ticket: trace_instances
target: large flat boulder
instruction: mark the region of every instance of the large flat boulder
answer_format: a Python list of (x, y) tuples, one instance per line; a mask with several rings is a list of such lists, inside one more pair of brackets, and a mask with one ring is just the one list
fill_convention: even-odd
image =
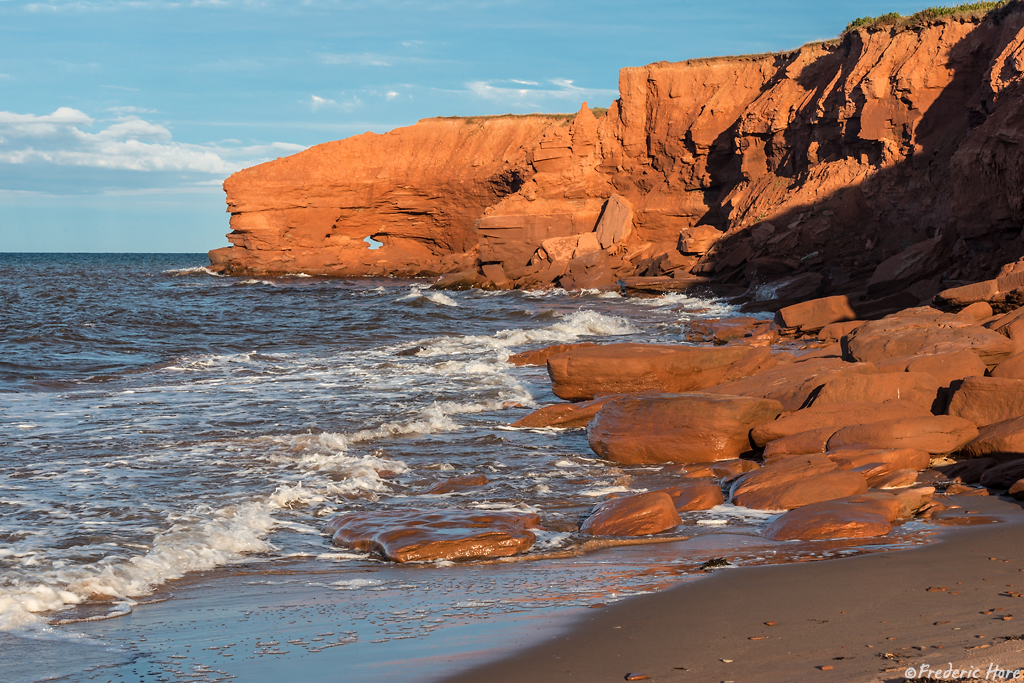
[(912, 417), (930, 416), (932, 412), (924, 407), (898, 398), (875, 403), (849, 402), (835, 402), (815, 403), (809, 407), (789, 414), (754, 428), (751, 433), (751, 438), (757, 446), (762, 447), (775, 440), (814, 430), (834, 428), (832, 433), (845, 426)]
[(763, 533), (768, 538), (775, 540), (821, 540), (843, 538), (864, 538), (881, 536), (890, 532), (901, 508), (901, 502), (892, 494), (865, 494), (829, 501), (814, 503), (792, 510), (772, 521)]
[(969, 420), (979, 427), (982, 427), (1014, 418), (1024, 416), (1024, 380), (980, 376), (966, 378), (954, 388), (947, 411), (949, 415), (954, 415)]
[(844, 357), (847, 361), (872, 362), (893, 358), (949, 353), (969, 349), (976, 353), (987, 366), (993, 366), (1014, 354), (1014, 345), (1007, 337), (982, 327), (972, 316), (944, 313), (928, 307), (920, 307), (907, 310), (867, 323), (842, 338)]
[(1024, 379), (1024, 353), (1018, 353), (996, 365), (989, 373), (991, 377), (1007, 379)]
[(782, 364), (744, 378), (724, 383), (705, 389), (706, 393), (767, 398), (779, 401), (787, 411), (796, 411), (805, 406), (812, 394), (829, 381), (843, 376), (855, 374), (872, 374), (878, 371), (871, 363), (850, 363), (838, 358), (820, 358), (805, 361)]
[(616, 498), (600, 505), (583, 523), (580, 528), (583, 533), (601, 536), (639, 536), (655, 534), (675, 527), (682, 523), (671, 495), (663, 490), (644, 494)]
[(958, 450), (977, 436), (978, 430), (972, 422), (953, 416), (942, 415), (936, 416), (903, 418), (845, 427), (836, 432), (828, 441), (829, 451), (850, 448), (894, 449), (905, 448), (925, 451), (933, 455), (950, 453)]
[(538, 515), (499, 512), (473, 513), (458, 511), (418, 510), (381, 510), (377, 511), (340, 514), (331, 519), (326, 528), (334, 545), (378, 553), (390, 560), (400, 563), (418, 561), (453, 560), (469, 560), (510, 556), (526, 552), (533, 544), (536, 536), (528, 529), (541, 527)]
[(706, 463), (736, 458), (753, 450), (748, 436), (753, 427), (774, 419), (781, 413), (782, 407), (777, 401), (757, 398), (692, 393), (672, 395), (621, 397), (609, 402), (602, 407), (587, 427), (589, 443), (594, 452), (605, 458), (625, 464), (684, 463)]
[(822, 427), (778, 438), (767, 443), (764, 448), (763, 455), (765, 461), (791, 455), (804, 454), (824, 453), (827, 449), (828, 441), (839, 427)]
[(768, 347), (730, 346), (706, 347), (625, 343), (572, 349), (549, 358), (548, 369), (555, 395), (565, 400), (575, 401), (590, 400), (600, 395), (655, 391), (672, 393), (695, 391), (752, 374), (775, 364)]
[(937, 412), (941, 409), (940, 402), (940, 382), (930, 374), (918, 372), (901, 372), (899, 373), (855, 374), (834, 378), (825, 383), (813, 398), (811, 406), (830, 404), (867, 403), (879, 403), (889, 400), (900, 400), (915, 404), (931, 412)]
[(978, 432), (977, 437), (965, 445), (962, 450), (962, 455), (971, 458), (993, 457), (1001, 460), (1019, 458), (1024, 458), (1024, 417), (1018, 417), (982, 427)]
[(732, 483), (730, 499), (733, 504), (749, 508), (771, 510), (787, 510), (822, 501), (832, 500), (866, 492), (867, 486), (865, 478), (857, 472), (841, 469), (832, 461), (823, 455), (808, 455), (786, 458), (744, 475)]

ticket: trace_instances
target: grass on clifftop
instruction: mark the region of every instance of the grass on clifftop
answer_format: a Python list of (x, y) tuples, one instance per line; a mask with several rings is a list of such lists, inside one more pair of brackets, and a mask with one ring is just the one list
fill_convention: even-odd
[(905, 17), (897, 12), (893, 12), (875, 17), (861, 17), (850, 22), (844, 31), (846, 33), (859, 28), (880, 28), (886, 26), (912, 26), (921, 22), (946, 16), (964, 14), (985, 13), (1006, 5), (1011, 0), (999, 0), (992, 2), (984, 2), (966, 3), (954, 6), (943, 6), (927, 8), (909, 16)]

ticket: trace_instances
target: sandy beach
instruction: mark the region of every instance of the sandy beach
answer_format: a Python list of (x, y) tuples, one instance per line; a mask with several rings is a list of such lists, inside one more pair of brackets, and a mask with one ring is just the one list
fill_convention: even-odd
[(795, 681), (905, 681), (910, 668), (915, 675), (925, 663), (934, 669), (978, 668), (982, 681), (992, 663), (1005, 670), (1024, 667), (1024, 642), (1017, 640), (1024, 631), (1024, 601), (1008, 594), (1024, 589), (1024, 518), (1018, 502), (998, 497), (963, 496), (951, 499), (963, 508), (953, 517), (999, 517), (1003, 523), (965, 527), (950, 526), (938, 542), (907, 550), (825, 561), (716, 571), (712, 576), (660, 593), (638, 597), (600, 609), (594, 609), (548, 641), (446, 679), (447, 683), (545, 681), (618, 681), (639, 672), (656, 681), (790, 682)]

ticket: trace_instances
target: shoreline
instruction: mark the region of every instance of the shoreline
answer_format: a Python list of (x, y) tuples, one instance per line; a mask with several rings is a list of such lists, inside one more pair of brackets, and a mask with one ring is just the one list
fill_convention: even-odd
[(932, 543), (891, 552), (869, 553), (839, 559), (731, 569), (651, 595), (638, 596), (586, 614), (547, 641), (443, 679), (444, 683), (543, 681), (621, 681), (630, 673), (641, 673), (656, 681), (755, 681), (762, 683), (814, 680), (876, 682), (905, 681), (908, 668), (920, 669), (921, 664), (947, 669), (949, 665), (978, 666), (984, 675), (990, 664), (1024, 667), (1024, 640), (1002, 640), (1024, 633), (1024, 599), (1006, 595), (1024, 589), (1024, 545), (1019, 542), (1024, 526), (1022, 503), (998, 496), (957, 496), (954, 501), (966, 510), (999, 517), (1002, 522), (977, 528), (951, 528)]

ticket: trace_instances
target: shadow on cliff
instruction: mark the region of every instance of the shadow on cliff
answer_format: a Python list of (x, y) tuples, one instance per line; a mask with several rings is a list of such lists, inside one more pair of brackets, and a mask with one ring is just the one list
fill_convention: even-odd
[[(969, 227), (957, 215), (953, 197), (972, 179), (960, 176), (951, 161), (962, 144), (997, 108), (1020, 106), (1024, 97), (1004, 95), (994, 104), (986, 73), (1015, 33), (1002, 30), (1007, 19), (1024, 24), (1024, 3), (1017, 2), (990, 13), (950, 49), (948, 65), (953, 79), (917, 119), (901, 125), (887, 142), (876, 130), (867, 131), (860, 116), (841, 122), (836, 112), (847, 103), (846, 94), (864, 111), (863, 80), (844, 92), (841, 85), (850, 79), (864, 46), (859, 32), (853, 32), (802, 70), (797, 82), (812, 93), (782, 135), (782, 142), (763, 138), (768, 160), (767, 174), (790, 184), (790, 196), (814, 175), (817, 163), (855, 160), (871, 168), (863, 182), (855, 182), (806, 204), (789, 206), (724, 237), (696, 268), (720, 283), (748, 286), (814, 272), (824, 276), (814, 296), (842, 293), (867, 295), (868, 283), (880, 264), (902, 252), (907, 263), (886, 264), (896, 277), (872, 281), (871, 298), (893, 294), (919, 282), (930, 281), (934, 290), (952, 281), (990, 278), (1000, 265), (1024, 256), (1020, 223), (994, 222), (981, 216)], [(732, 159), (720, 159), (712, 170), (712, 186), (721, 187), (720, 196), (728, 197), (738, 184), (757, 182), (739, 168), (741, 156), (732, 141), (739, 139), (741, 118), (715, 142), (731, 147)], [(701, 222), (719, 226), (738, 208), (727, 202), (715, 204)], [(930, 297), (929, 286), (919, 285), (914, 290), (923, 299)], [(815, 77), (823, 73), (840, 73), (836, 81)], [(749, 221), (742, 208), (733, 223)], [(770, 240), (756, 239), (757, 229), (772, 236)], [(815, 114), (824, 96), (824, 118)], [(891, 163), (894, 144), (902, 158)], [(999, 202), (999, 188), (987, 188)], [(864, 139), (864, 133), (881, 139)]]

